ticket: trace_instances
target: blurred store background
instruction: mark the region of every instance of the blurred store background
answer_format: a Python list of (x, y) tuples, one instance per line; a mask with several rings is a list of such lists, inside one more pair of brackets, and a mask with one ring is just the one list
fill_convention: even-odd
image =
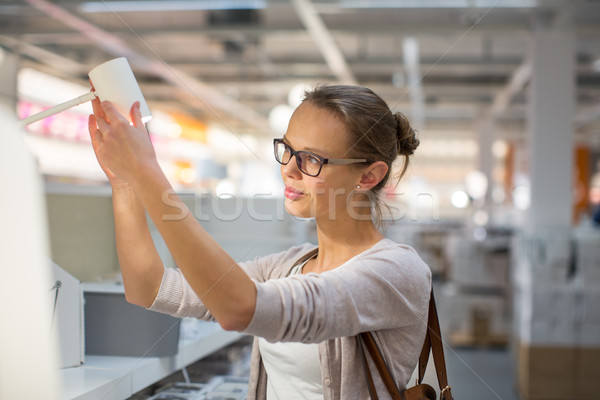
[[(20, 119), (90, 91), (87, 72), (110, 58), (127, 57), (154, 117), (147, 128), (164, 171), (208, 231), (239, 261), (315, 240), (314, 223), (289, 217), (283, 207), (283, 188), (272, 148), (272, 139), (281, 136), (305, 89), (327, 83), (358, 84), (373, 89), (395, 110), (406, 114), (418, 130), (421, 144), (403, 181), (385, 189), (391, 212), (384, 233), (394, 240), (414, 246), (433, 270), (449, 368), (449, 378), (456, 398), (541, 400), (598, 399), (596, 385), (600, 380), (600, 129), (600, 1), (523, 0), (128, 0), (94, 1), (72, 0), (5, 0), (0, 3), (0, 104)], [(52, 261), (83, 283), (104, 283), (119, 280), (109, 186), (95, 159), (87, 131), (88, 103), (27, 126), (22, 134), (43, 178)], [(156, 230), (153, 234), (166, 266), (175, 266)], [(153, 394), (147, 381), (128, 390), (140, 397)], [(21, 173), (3, 162), (4, 172)]]

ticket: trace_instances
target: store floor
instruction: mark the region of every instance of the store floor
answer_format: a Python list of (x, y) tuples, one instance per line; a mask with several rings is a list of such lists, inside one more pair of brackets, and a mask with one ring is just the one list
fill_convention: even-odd
[[(479, 400), (483, 399), (498, 400), (519, 400), (516, 390), (516, 383), (514, 378), (515, 368), (511, 353), (505, 349), (457, 349), (447, 348), (445, 353), (449, 382), (452, 387), (452, 394), (455, 399), (468, 400)], [(435, 377), (427, 375), (428, 382), (436, 383)]]

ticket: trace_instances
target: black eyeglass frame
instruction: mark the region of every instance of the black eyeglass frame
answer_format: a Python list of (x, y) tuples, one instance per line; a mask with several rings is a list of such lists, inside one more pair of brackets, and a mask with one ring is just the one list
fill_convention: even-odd
[[(345, 165), (359, 163), (367, 163), (368, 159), (343, 159), (325, 158), (311, 152), (305, 151), (296, 151), (281, 138), (276, 138), (273, 140), (275, 160), (282, 165), (287, 165), (291, 160), (293, 156), (295, 156), (298, 169), (303, 173), (309, 176), (314, 177), (318, 176), (322, 169), (323, 165), (329, 164)], [(301, 156), (302, 154), (306, 154), (317, 159), (320, 163), (318, 172), (315, 174), (311, 174), (304, 170), (302, 166)], [(278, 157), (277, 150), (277, 146), (279, 143), (283, 144), (287, 150), (288, 148), (291, 156), (287, 162), (282, 162)]]

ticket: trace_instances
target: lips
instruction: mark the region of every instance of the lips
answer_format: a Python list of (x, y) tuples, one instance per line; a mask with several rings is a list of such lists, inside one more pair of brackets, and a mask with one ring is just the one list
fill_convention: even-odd
[(285, 189), (284, 193), (285, 197), (291, 200), (295, 200), (305, 195), (304, 194), (304, 193), (298, 190), (288, 186), (286, 186)]

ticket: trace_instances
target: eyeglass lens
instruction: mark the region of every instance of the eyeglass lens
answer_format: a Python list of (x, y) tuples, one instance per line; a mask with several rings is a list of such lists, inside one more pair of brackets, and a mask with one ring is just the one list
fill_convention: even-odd
[[(319, 174), (322, 164), (321, 160), (309, 153), (300, 151), (295, 153), (298, 167), (302, 172), (308, 175), (315, 176)], [(286, 144), (282, 142), (277, 142), (275, 150), (277, 161), (283, 164), (287, 164), (290, 160), (292, 155), (292, 149)]]

